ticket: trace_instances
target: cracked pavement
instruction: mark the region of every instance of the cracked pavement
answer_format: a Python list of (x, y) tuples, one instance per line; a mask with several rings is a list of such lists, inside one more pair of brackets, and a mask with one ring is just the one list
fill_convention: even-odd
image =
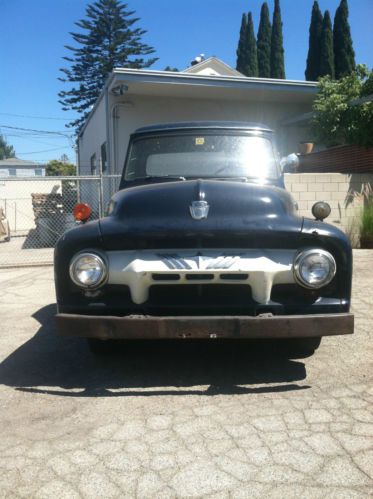
[(326, 337), (313, 357), (291, 360), (279, 355), (273, 344), (243, 343), (149, 342), (121, 345), (115, 355), (97, 360), (89, 351), (83, 339), (60, 338), (55, 335), (53, 317), (55, 311), (52, 267), (0, 270), (1, 297), (0, 372), (0, 497), (51, 498), (171, 497), (250, 498), (365, 498), (373, 496), (373, 387), (372, 383), (373, 251), (357, 249), (354, 254), (353, 309), (355, 316), (355, 334), (351, 336)]

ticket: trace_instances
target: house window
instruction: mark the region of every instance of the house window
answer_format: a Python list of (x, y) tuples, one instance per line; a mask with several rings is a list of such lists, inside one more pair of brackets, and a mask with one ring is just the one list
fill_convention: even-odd
[(12, 176), (17, 176), (17, 170), (15, 169), (9, 169), (9, 175)]
[(90, 159), (91, 175), (96, 175), (97, 173), (96, 156), (96, 154), (93, 154)]
[(35, 169), (31, 168), (33, 169), (27, 168), (29, 169), (23, 168), (25, 169), (20, 168), (18, 170), (17, 168), (15, 175), (18, 177), (31, 177), (35, 176)]
[(35, 175), (37, 176), (41, 176), (43, 175), (43, 171), (42, 168), (36, 168), (35, 171)]
[(108, 165), (107, 164), (107, 157), (106, 142), (104, 142), (101, 146), (101, 163), (102, 173), (106, 172), (107, 170)]

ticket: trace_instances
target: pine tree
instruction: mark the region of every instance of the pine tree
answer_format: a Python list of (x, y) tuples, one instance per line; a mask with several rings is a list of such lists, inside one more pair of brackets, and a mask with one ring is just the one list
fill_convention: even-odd
[(328, 75), (334, 79), (334, 63), (333, 40), (333, 36), (331, 20), (329, 11), (326, 9), (323, 19), (321, 36), (320, 43), (320, 57), (319, 76), (324, 76)]
[(264, 2), (261, 7), (260, 20), (258, 32), (257, 37), (257, 43), (258, 73), (259, 77), (270, 78), (271, 74), (270, 60), (271, 54), (271, 25), (269, 15), (269, 11), (268, 6), (266, 2)]
[(257, 50), (256, 39), (255, 37), (252, 16), (251, 12), (248, 13), (247, 22), (246, 47), (247, 58), (246, 63), (245, 71), (244, 75), (251, 77), (258, 77), (258, 67)]
[(320, 60), (320, 43), (322, 27), (323, 17), (318, 4), (317, 0), (315, 0), (313, 6), (312, 10), (311, 21), (309, 31), (309, 47), (307, 60), (307, 64), (306, 68), (305, 73), (306, 80), (312, 81), (316, 81), (319, 76)]
[(127, 5), (119, 0), (98, 0), (88, 6), (86, 10), (86, 18), (74, 23), (83, 31), (78, 33), (70, 33), (78, 47), (64, 46), (72, 52), (72, 57), (63, 57), (69, 64), (69, 68), (61, 68), (64, 77), (59, 80), (75, 84), (69, 91), (60, 91), (59, 95), (63, 110), (74, 110), (82, 116), (67, 125), (73, 127), (81, 127), (87, 116), (91, 107), (95, 103), (103, 88), (107, 77), (114, 67), (143, 68), (148, 67), (155, 62), (157, 58), (144, 59), (144, 56), (154, 53), (154, 49), (140, 41), (146, 31), (132, 26), (139, 20), (133, 17), (134, 11), (127, 10)]
[(282, 26), (280, 4), (279, 0), (275, 0), (275, 3), (273, 17), (271, 39), (271, 77), (279, 79), (285, 79), (284, 54), (283, 41)]
[(335, 75), (336, 79), (339, 79), (351, 73), (355, 68), (355, 57), (348, 18), (348, 7), (347, 0), (341, 0), (340, 4), (335, 13), (333, 34), (334, 48), (334, 53)]
[(242, 16), (241, 26), (240, 30), (240, 34), (236, 54), (237, 54), (236, 69), (243, 74), (245, 74), (246, 60), (246, 45), (247, 23), (247, 15), (244, 13)]
[(15, 152), (13, 146), (8, 144), (4, 137), (0, 134), (0, 160), (11, 158), (15, 157)]

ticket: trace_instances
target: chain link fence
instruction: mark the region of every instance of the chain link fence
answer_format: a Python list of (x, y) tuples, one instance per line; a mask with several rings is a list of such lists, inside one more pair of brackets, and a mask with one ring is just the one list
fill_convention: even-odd
[(66, 231), (76, 226), (72, 211), (76, 203), (80, 202), (89, 204), (92, 209), (91, 221), (103, 216), (108, 203), (111, 197), (118, 189), (120, 181), (120, 175), (109, 176), (95, 176), (11, 178), (0, 178), (0, 268), (36, 265), (49, 265), (53, 263), (53, 250), (57, 240)]

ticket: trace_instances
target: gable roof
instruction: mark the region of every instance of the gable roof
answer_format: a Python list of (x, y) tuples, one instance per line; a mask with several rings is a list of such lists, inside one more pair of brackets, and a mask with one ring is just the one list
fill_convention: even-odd
[(215, 57), (209, 57), (209, 58), (189, 67), (182, 71), (184, 73), (198, 74), (212, 76), (243, 76), (242, 74), (225, 63), (219, 59)]
[[(82, 137), (88, 123), (105, 95), (123, 95), (114, 94), (113, 89), (123, 87), (123, 94), (132, 95), (137, 94), (141, 95), (190, 97), (190, 95), (198, 89), (199, 98), (222, 98), (222, 91), (229, 91), (231, 99), (240, 99), (246, 100), (250, 95), (252, 100), (276, 102), (280, 100), (295, 103), (309, 103), (313, 101), (318, 89), (318, 82), (312, 82), (308, 81), (250, 77), (246, 77), (215, 57), (212, 57), (180, 72), (176, 72), (144, 69), (114, 68), (108, 78), (102, 91), (77, 136)], [(209, 74), (198, 72), (199, 69), (208, 69), (209, 64), (218, 64), (221, 71), (229, 72), (229, 74)]]
[(20, 167), (24, 168), (31, 167), (40, 167), (40, 165), (39, 164), (34, 162), (35, 161), (23, 160), (15, 157), (13, 158), (9, 158), (1, 160), (0, 161), (0, 167)]

